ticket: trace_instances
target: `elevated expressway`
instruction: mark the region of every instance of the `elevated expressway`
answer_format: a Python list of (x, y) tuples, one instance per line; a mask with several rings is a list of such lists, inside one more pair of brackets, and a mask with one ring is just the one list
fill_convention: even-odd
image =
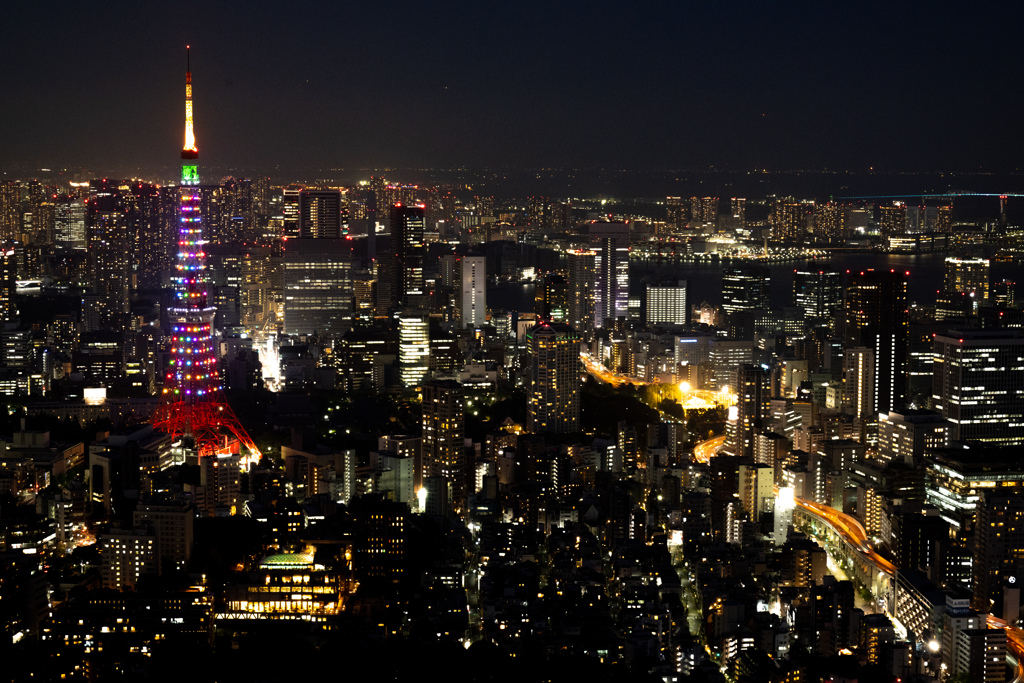
[(863, 525), (853, 517), (828, 506), (797, 498), (795, 499), (794, 526), (825, 540), (832, 555), (848, 575), (854, 578), (874, 595), (889, 595), (890, 581), (895, 577), (896, 566), (877, 553), (871, 545)]
[[(875, 595), (887, 595), (889, 591), (889, 582), (895, 577), (896, 567), (872, 548), (862, 524), (854, 518), (831, 507), (801, 499), (795, 499), (794, 524), (799, 528), (810, 531), (820, 538), (824, 538), (835, 558), (842, 562), (844, 571), (853, 576)], [(987, 619), (989, 628), (1005, 628), (1007, 639), (1008, 659), (1015, 665), (1013, 683), (1024, 683), (1024, 629), (1010, 625), (1004, 620), (990, 615)]]

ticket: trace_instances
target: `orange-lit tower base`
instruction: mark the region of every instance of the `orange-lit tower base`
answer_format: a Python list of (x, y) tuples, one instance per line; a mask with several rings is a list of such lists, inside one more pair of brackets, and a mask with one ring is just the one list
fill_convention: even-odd
[(179, 247), (174, 304), (168, 311), (171, 322), (170, 357), (162, 394), (168, 402), (156, 411), (152, 420), (155, 427), (177, 438), (192, 439), (199, 456), (236, 454), (244, 446), (257, 459), (260, 454), (223, 396), (218, 372), (213, 323), (216, 308), (209, 302), (209, 278), (206, 271), (197, 161), (198, 156), (193, 127), (190, 63), (186, 73), (186, 119), (180, 199)]

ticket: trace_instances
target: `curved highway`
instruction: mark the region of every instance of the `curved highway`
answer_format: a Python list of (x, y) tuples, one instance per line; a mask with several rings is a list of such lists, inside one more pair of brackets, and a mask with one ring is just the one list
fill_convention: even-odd
[(707, 464), (725, 442), (727, 436), (721, 435), (697, 444), (694, 448), (694, 456), (697, 461), (702, 463)]
[(828, 506), (797, 498), (795, 501), (798, 506), (814, 515), (828, 524), (839, 533), (869, 561), (882, 572), (895, 577), (896, 566), (875, 551), (868, 540), (867, 534), (860, 522), (853, 517)]

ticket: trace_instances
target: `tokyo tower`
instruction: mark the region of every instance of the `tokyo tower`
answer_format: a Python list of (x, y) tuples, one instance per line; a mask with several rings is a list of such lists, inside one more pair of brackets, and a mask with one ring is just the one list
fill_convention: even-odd
[(192, 441), (199, 456), (233, 455), (244, 446), (253, 459), (261, 455), (223, 396), (218, 369), (213, 323), (216, 310), (209, 297), (210, 279), (206, 271), (198, 169), (198, 150), (195, 143), (189, 50), (187, 46), (185, 130), (180, 198), (180, 214), (177, 271), (174, 281), (174, 302), (168, 311), (170, 323), (170, 359), (164, 379), (163, 396), (167, 402), (157, 409), (152, 420), (154, 427), (184, 441)]

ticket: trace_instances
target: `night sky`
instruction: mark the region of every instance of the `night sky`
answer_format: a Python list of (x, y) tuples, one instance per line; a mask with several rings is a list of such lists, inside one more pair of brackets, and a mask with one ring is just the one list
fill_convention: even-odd
[(0, 154), (0, 168), (100, 166), (153, 167), (174, 164), (181, 145), (186, 42), (192, 44), (197, 139), (203, 163), (244, 168), (398, 167), (721, 168), (1008, 171), (1022, 166), (1022, 14), (1019, 4), (819, 2), (568, 2), (92, 3), (21, 3), (5, 7), (0, 54), (6, 67), (0, 117), (5, 139)]

